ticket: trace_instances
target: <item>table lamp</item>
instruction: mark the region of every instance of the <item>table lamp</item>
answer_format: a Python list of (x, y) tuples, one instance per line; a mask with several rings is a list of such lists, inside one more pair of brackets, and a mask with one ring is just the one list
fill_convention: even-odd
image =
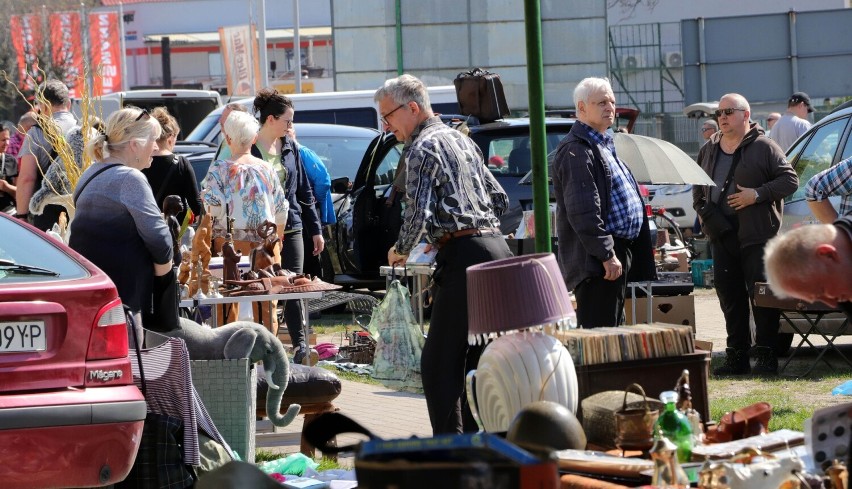
[(467, 269), (469, 340), (471, 345), (489, 342), (482, 354), (476, 369), (467, 374), (467, 396), (472, 411), (481, 429), (490, 432), (506, 432), (512, 419), (526, 405), (535, 401), (557, 402), (576, 414), (578, 399), (577, 377), (573, 362), (567, 349), (547, 332), (576, 327), (575, 314), (555, 256), (551, 253), (513, 257), (472, 266)]

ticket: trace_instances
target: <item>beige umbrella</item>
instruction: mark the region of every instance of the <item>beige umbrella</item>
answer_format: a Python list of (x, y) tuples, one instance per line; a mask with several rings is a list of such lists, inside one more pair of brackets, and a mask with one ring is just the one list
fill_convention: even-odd
[(673, 144), (660, 139), (633, 134), (621, 133), (614, 133), (614, 140), (617, 156), (628, 165), (638, 183), (651, 184), (687, 184), (715, 186), (714, 182), (706, 173), (689, 155)]

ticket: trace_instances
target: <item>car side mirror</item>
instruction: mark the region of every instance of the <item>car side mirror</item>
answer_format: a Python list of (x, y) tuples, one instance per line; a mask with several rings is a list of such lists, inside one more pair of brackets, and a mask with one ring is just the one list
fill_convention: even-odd
[(345, 176), (332, 179), (331, 184), (331, 188), (333, 193), (339, 193), (337, 194), (345, 193), (349, 191), (351, 187), (351, 182), (349, 178)]

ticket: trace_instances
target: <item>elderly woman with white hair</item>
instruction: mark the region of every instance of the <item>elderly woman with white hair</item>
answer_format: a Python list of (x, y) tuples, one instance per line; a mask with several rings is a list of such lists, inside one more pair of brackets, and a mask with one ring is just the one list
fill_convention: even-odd
[[(137, 108), (125, 108), (111, 114), (101, 132), (90, 139), (85, 149), (94, 162), (80, 176), (74, 194), (76, 212), (71, 224), (69, 246), (90, 260), (107, 274), (115, 284), (122, 302), (136, 315), (152, 312), (155, 276), (162, 280), (174, 280), (172, 264), (172, 238), (156, 204), (151, 188), (141, 170), (150, 166), (161, 130), (159, 123), (150, 117), (147, 111)], [(159, 330), (162, 325), (148, 325)]]
[[(259, 123), (251, 114), (233, 110), (224, 123), (225, 142), (230, 150), (226, 159), (219, 159), (213, 162), (202, 184), (202, 199), (216, 219), (212, 235), (218, 244), (222, 242), (228, 232), (232, 235), (234, 249), (246, 255), (260, 242), (264, 241), (266, 237), (259, 234), (258, 230), (265, 221), (276, 223), (279, 238), (284, 229), (289, 211), (289, 203), (277, 174), (270, 164), (251, 154), (251, 148), (257, 137)], [(280, 245), (275, 246), (275, 261), (280, 264)], [(227, 230), (227, 218), (233, 219), (233, 229)], [(228, 318), (234, 319), (235, 311)]]

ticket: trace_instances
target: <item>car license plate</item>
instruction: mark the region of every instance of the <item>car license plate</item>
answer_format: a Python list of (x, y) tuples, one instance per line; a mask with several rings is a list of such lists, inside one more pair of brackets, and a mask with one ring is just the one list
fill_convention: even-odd
[(0, 353), (11, 352), (23, 352), (42, 351), (46, 350), (46, 330), (44, 325), (44, 321), (23, 321), (19, 322), (0, 322)]

